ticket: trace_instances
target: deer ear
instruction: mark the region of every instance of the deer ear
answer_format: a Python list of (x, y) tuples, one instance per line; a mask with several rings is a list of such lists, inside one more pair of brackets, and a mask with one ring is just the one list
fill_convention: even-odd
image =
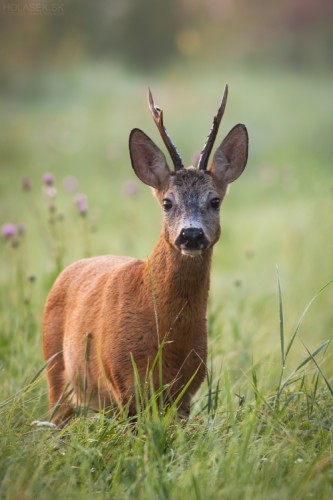
[(165, 185), (170, 175), (170, 171), (167, 165), (165, 157), (163, 153), (147, 135), (139, 129), (133, 129), (130, 134), (129, 143), (130, 154), (132, 166), (138, 178), (144, 183), (160, 191)]
[(213, 160), (210, 171), (216, 179), (219, 184), (223, 185), (231, 183), (241, 175), (246, 165), (248, 154), (248, 135), (246, 127), (242, 124), (238, 124), (230, 131), (216, 151)]

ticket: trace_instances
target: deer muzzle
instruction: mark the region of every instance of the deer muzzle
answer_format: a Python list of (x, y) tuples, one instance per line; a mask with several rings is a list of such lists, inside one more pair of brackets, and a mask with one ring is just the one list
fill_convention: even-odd
[(180, 250), (183, 255), (196, 256), (201, 255), (202, 251), (206, 249), (209, 243), (206, 237), (202, 228), (192, 227), (182, 229), (175, 243)]

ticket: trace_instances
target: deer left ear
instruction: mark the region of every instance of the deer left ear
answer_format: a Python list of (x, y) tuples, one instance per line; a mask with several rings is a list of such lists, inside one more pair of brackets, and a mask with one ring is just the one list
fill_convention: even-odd
[(246, 127), (242, 124), (238, 124), (230, 131), (216, 151), (213, 160), (210, 171), (219, 184), (223, 185), (231, 183), (241, 175), (246, 166), (248, 154), (248, 135)]
[(147, 135), (139, 129), (133, 129), (130, 134), (129, 143), (130, 155), (133, 169), (140, 180), (146, 184), (158, 190), (162, 190), (170, 176), (170, 171), (167, 165), (166, 159), (163, 153)]

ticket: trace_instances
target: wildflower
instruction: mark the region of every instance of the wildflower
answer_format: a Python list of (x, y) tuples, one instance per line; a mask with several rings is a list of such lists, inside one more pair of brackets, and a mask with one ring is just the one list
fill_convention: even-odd
[(74, 193), (77, 191), (78, 187), (79, 184), (77, 179), (76, 178), (72, 176), (67, 176), (69, 177), (65, 177), (63, 181), (63, 186), (66, 192), (67, 191), (69, 193)]
[(44, 185), (43, 192), (46, 198), (55, 198), (57, 194), (57, 190), (54, 186), (54, 177), (52, 173), (44, 173), (42, 177)]
[(45, 173), (42, 178), (45, 185), (46, 186), (53, 186), (54, 182), (54, 177), (52, 173)]
[(7, 239), (9, 239), (16, 235), (16, 231), (17, 233), (15, 225), (11, 224), (12, 223), (7, 223), (2, 226), (2, 235)]
[(126, 181), (123, 185), (123, 191), (126, 196), (130, 197), (134, 197), (138, 195), (139, 191), (139, 187), (137, 183), (135, 181), (129, 180), (130, 181)]
[(22, 190), (27, 192), (31, 190), (31, 186), (30, 179), (28, 177), (24, 176), (21, 180), (21, 186)]
[(78, 194), (75, 198), (75, 203), (78, 211), (80, 215), (85, 216), (87, 212), (88, 207), (87, 200), (86, 196), (83, 194)]
[(10, 241), (10, 244), (12, 248), (16, 248), (18, 247), (20, 242), (19, 239), (16, 235), (20, 236), (22, 234), (19, 234), (19, 229), (21, 232), (21, 225), (16, 227), (14, 224), (8, 223), (2, 226), (2, 234), (6, 240)]

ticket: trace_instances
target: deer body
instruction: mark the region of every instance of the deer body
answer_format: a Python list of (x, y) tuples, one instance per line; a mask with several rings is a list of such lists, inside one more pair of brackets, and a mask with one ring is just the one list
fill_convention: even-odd
[[(142, 387), (162, 342), (162, 383), (169, 388), (163, 394), (165, 402), (173, 401), (181, 394), (178, 406), (179, 414), (188, 416), (192, 397), (204, 379), (207, 353), (207, 336), (206, 317), (212, 250), (220, 235), (219, 208), (228, 184), (240, 175), (245, 166), (247, 157), (247, 134), (244, 125), (237, 125), (217, 149), (210, 170), (178, 167), (175, 149), (166, 133), (162, 136), (174, 160), (175, 172), (170, 171), (163, 153), (144, 133), (137, 129), (133, 130), (130, 137), (130, 149), (132, 165), (138, 177), (153, 188), (156, 199), (164, 210), (163, 229), (155, 248), (147, 261), (112, 256), (94, 257), (76, 262), (63, 271), (56, 281), (47, 300), (43, 322), (43, 346), (45, 359), (50, 361), (47, 368), (50, 406), (51, 411), (60, 406), (53, 418), (56, 422), (64, 421), (73, 414), (76, 405), (88, 404), (93, 409), (115, 405), (128, 407), (130, 416), (136, 413), (134, 360)], [(162, 114), (153, 104), (151, 99), (152, 112), (164, 132)], [(155, 388), (159, 387), (159, 371), (157, 367), (152, 375)]]

